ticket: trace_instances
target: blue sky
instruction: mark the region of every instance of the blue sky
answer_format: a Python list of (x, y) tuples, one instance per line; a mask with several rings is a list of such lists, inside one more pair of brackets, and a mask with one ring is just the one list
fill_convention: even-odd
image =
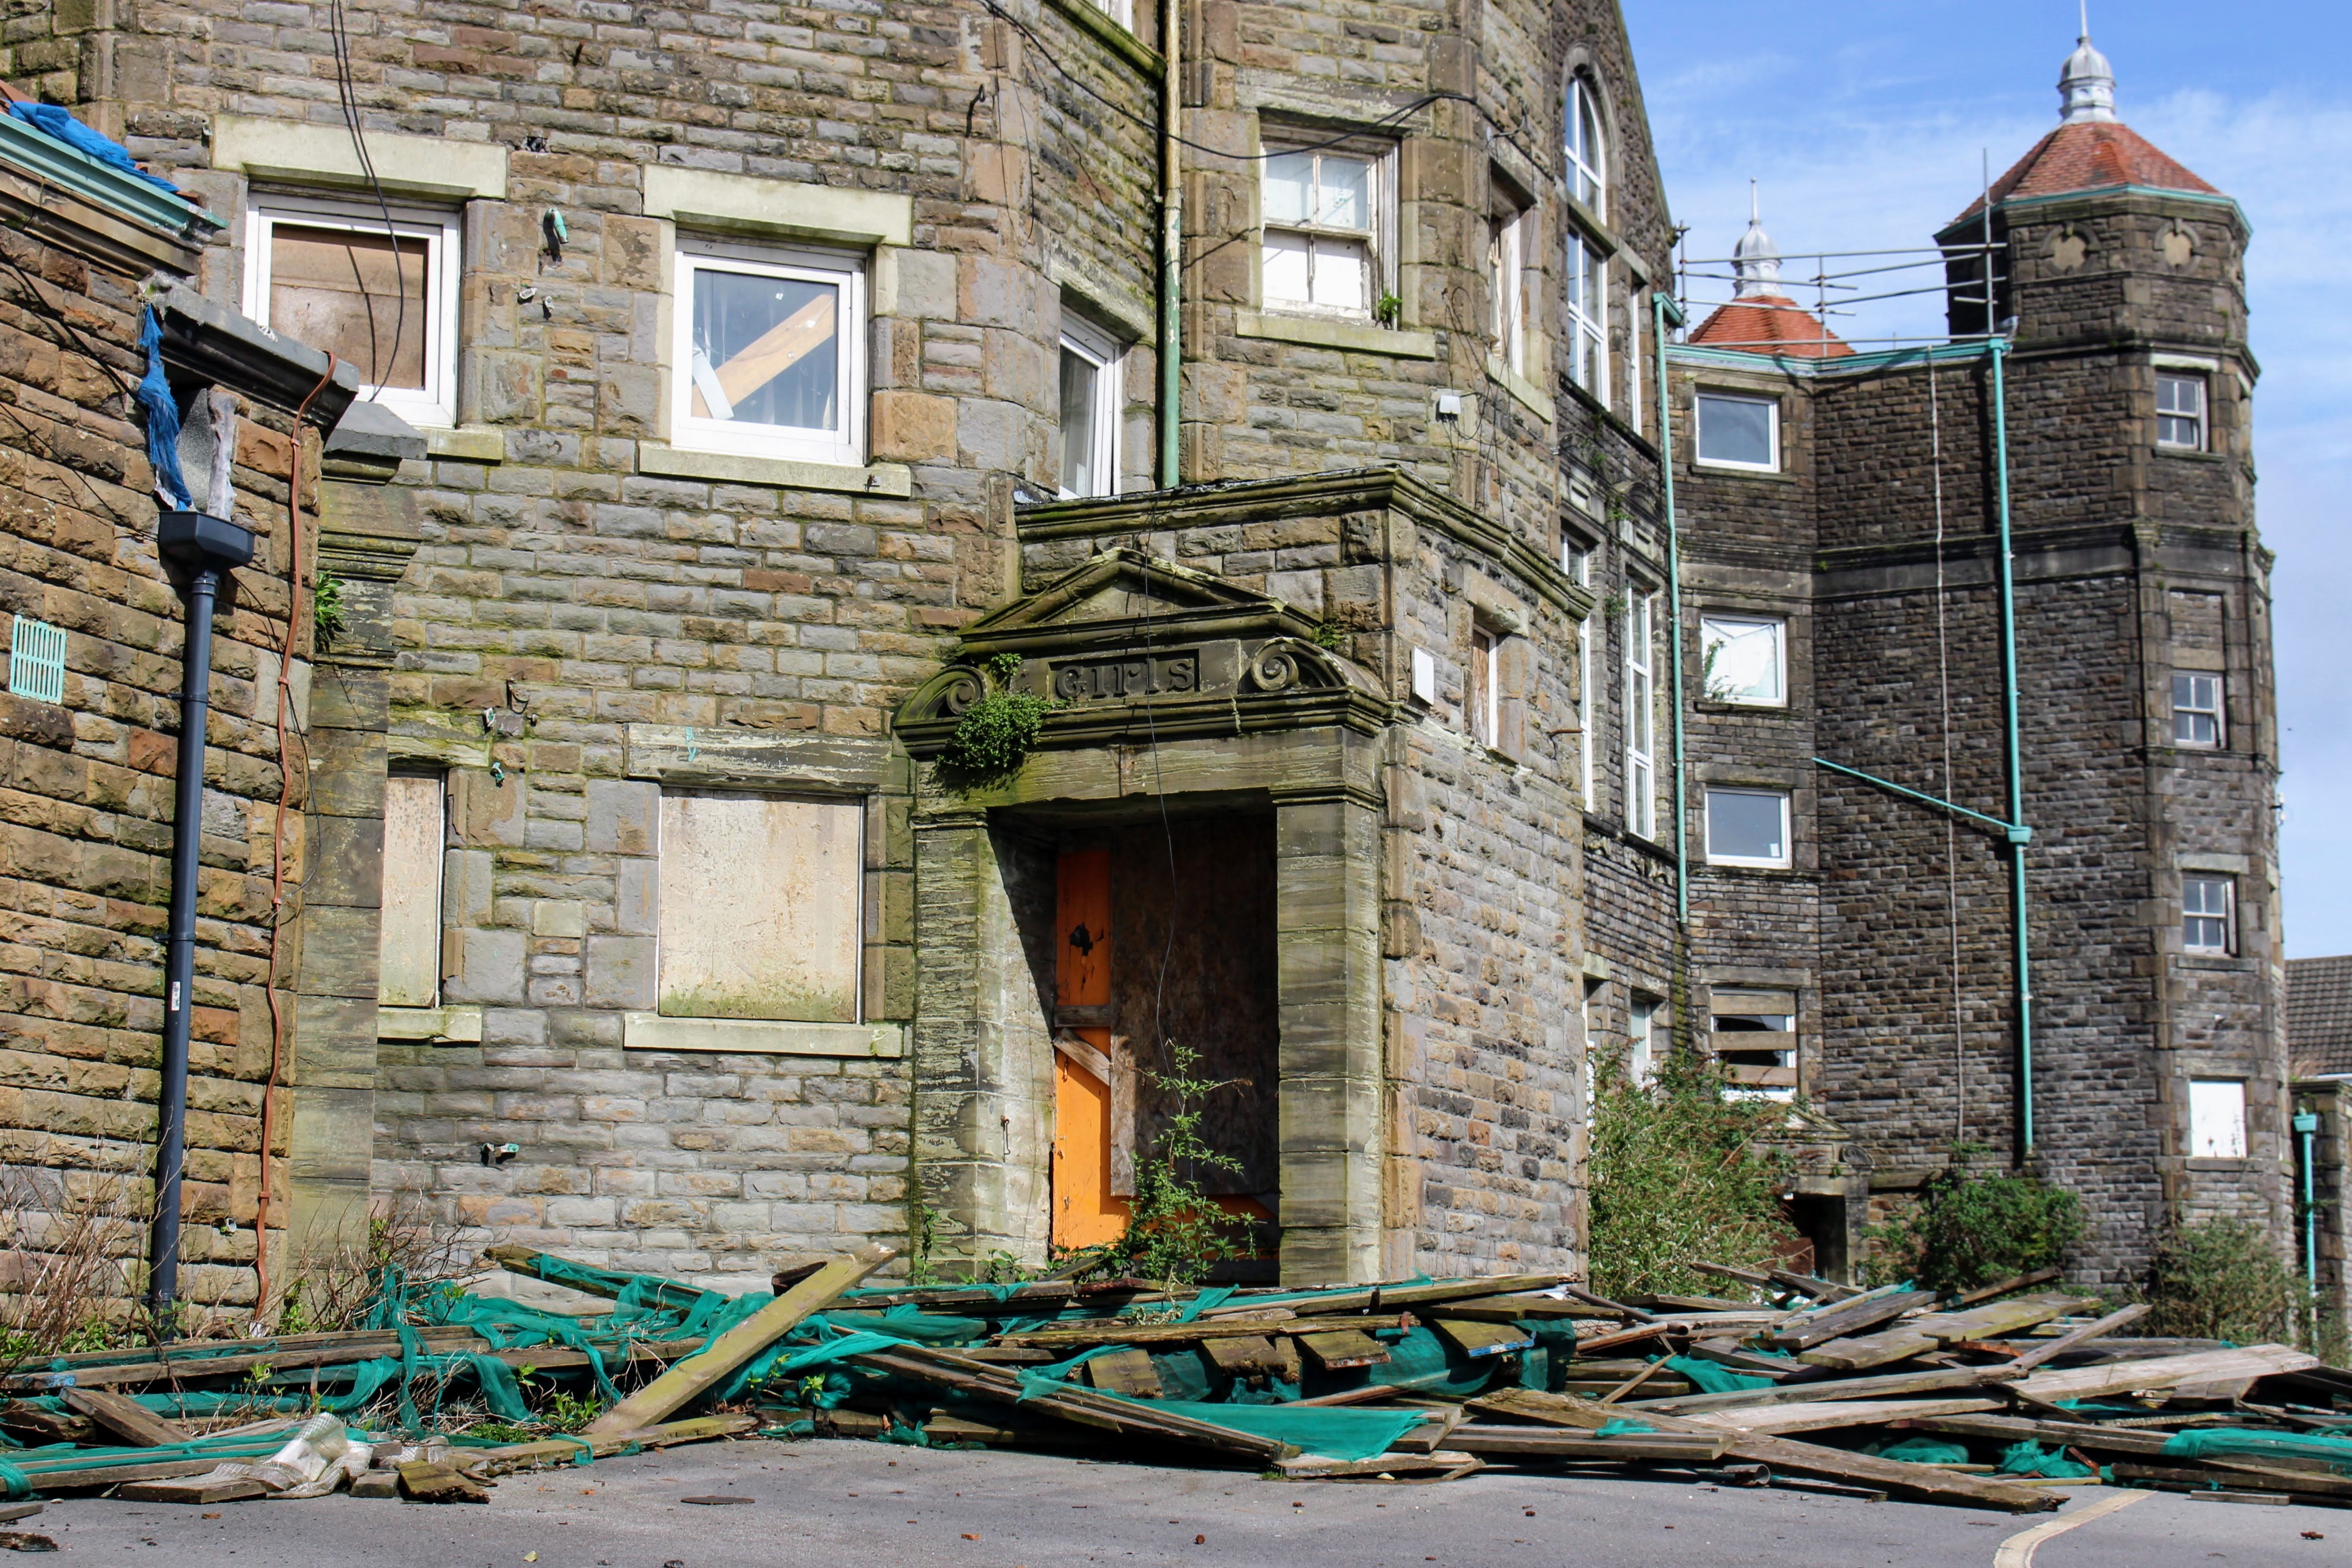
[[(2260, 529), (2278, 558), (2273, 586), (2281, 729), (2285, 944), (2289, 957), (2352, 952), (2352, 693), (2351, 538), (2338, 523), (2352, 481), (2352, 5), (2243, 0), (2222, 9), (2169, 0), (2092, 5), (2092, 34), (2116, 70), (2120, 118), (2242, 205), (2255, 232), (2248, 259), (2252, 347), (2263, 372), (2255, 400)], [(1748, 179), (1759, 181), (1765, 225), (1785, 253), (1920, 245), (1973, 196), (1987, 150), (1996, 176), (2056, 121), (2056, 76), (2078, 30), (2074, 0), (1826, 0), (1776, 10), (1723, 0), (1626, 0), (1626, 13), (1672, 208), (1696, 256), (1723, 257), (1746, 225)], [(1937, 331), (1933, 300), (1885, 306), (1856, 334)]]

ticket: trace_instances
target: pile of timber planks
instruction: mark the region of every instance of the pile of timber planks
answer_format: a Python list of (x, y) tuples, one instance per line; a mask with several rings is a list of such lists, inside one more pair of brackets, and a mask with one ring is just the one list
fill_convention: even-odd
[[(1667, 1470), (2022, 1513), (2058, 1508), (2071, 1484), (2221, 1490), (2352, 1507), (2352, 1443), (2324, 1433), (2352, 1419), (2352, 1375), (2289, 1348), (2131, 1338), (2141, 1308), (2103, 1313), (2045, 1272), (1958, 1298), (1704, 1265), (1725, 1292), (1609, 1300), (1557, 1274), (1309, 1288), (1191, 1290), (1131, 1279), (928, 1287), (865, 1282), (892, 1256), (881, 1247), (785, 1271), (766, 1293), (739, 1299), (502, 1246), (486, 1263), (626, 1306), (569, 1320), (518, 1350), (511, 1311), (471, 1313), (454, 1297), (407, 1330), (61, 1356), (0, 1378), (0, 1431), (41, 1449), (10, 1462), (40, 1494), (128, 1486), (145, 1500), (226, 1501), (337, 1487), (340, 1465), (353, 1494), (477, 1502), (499, 1474), (739, 1435), (873, 1437), (1140, 1458), (1183, 1455), (1292, 1479), (1444, 1481), (1497, 1466), (1591, 1475)], [(626, 1390), (576, 1434), (521, 1431), (499, 1447), (454, 1447), (427, 1431), (380, 1432), (400, 1390), (351, 1417), (350, 1447), (331, 1460), (278, 1452), (296, 1419), (283, 1415), (207, 1432), (176, 1405), (254, 1379), (278, 1392), (383, 1363), (529, 1369), (533, 1382), (587, 1388), (600, 1367)]]

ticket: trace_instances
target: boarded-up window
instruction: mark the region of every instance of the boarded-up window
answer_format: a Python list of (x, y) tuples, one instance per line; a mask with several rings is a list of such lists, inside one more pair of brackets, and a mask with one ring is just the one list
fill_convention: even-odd
[(858, 803), (798, 800), (755, 795), (677, 792), (662, 797), (660, 827), (659, 1009), (664, 1016), (853, 1023), (857, 1019), (863, 808)]
[(367, 395), (411, 420), (444, 426), (455, 414), (458, 240), (456, 214), (272, 195), (249, 210), (244, 306), (247, 314), (272, 330), (332, 353), (357, 370)]
[(2245, 1084), (2241, 1080), (2197, 1079), (2190, 1082), (2191, 1158), (2241, 1159), (2247, 1156)]
[(2225, 648), (2225, 624), (2223, 597), (2214, 594), (2173, 590), (2167, 596), (2175, 665), (2185, 668), (2221, 669)]
[(441, 885), (444, 842), (443, 779), (437, 775), (394, 775), (386, 779), (380, 947), (380, 1001), (383, 1005), (428, 1007), (437, 1005), (440, 946)]
[(1799, 1079), (1798, 1066), (1797, 1002), (1792, 992), (1717, 989), (1712, 992), (1710, 1022), (1713, 1049), (1730, 1083), (1740, 1087), (1729, 1091), (1736, 1097), (1792, 1100)]

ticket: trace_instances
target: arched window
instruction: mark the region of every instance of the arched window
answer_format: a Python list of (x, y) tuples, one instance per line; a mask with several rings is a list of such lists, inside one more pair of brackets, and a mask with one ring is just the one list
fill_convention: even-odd
[(1599, 95), (1591, 77), (1580, 71), (1571, 77), (1565, 119), (1565, 148), (1570, 183), (1575, 197), (1597, 216), (1605, 217), (1605, 154)]

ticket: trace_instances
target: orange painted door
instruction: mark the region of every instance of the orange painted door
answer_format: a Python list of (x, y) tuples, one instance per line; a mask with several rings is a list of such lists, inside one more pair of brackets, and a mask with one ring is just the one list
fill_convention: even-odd
[[(1129, 1205), (1111, 1194), (1111, 1084), (1066, 1051), (1055, 1051), (1055, 1119), (1051, 1157), (1051, 1241), (1057, 1249), (1083, 1248), (1114, 1240), (1124, 1232)], [(1061, 855), (1057, 868), (1055, 1003), (1057, 1007), (1101, 1007), (1112, 1002), (1110, 855), (1108, 850), (1086, 850)], [(1107, 1058), (1112, 1046), (1108, 1026), (1086, 1025), (1068, 1030)]]

